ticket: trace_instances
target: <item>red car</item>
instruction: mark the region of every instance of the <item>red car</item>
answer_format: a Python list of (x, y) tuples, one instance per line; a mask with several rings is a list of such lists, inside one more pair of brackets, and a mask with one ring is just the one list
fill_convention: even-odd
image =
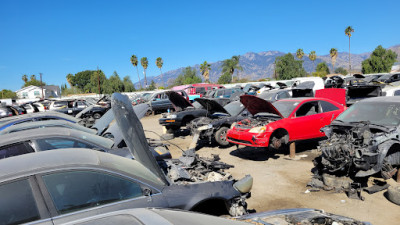
[(227, 139), (230, 143), (255, 147), (271, 147), (277, 149), (283, 145), (293, 141), (323, 137), (325, 134), (319, 130), (325, 126), (330, 124), (337, 116), (345, 110), (345, 106), (326, 98), (294, 98), (281, 100), (271, 103), (257, 97), (248, 95), (244, 95), (239, 99), (247, 109), (254, 117), (246, 119), (232, 125), (230, 130), (227, 133)]

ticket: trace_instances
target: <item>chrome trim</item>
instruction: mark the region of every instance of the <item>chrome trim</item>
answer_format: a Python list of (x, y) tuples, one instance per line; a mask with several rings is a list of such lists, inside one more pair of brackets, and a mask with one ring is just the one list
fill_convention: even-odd
[(42, 219), (30, 222), (26, 223), (23, 224), (36, 224), (45, 222), (49, 221), (53, 221), (52, 220), (51, 218), (45, 218), (47, 219)]

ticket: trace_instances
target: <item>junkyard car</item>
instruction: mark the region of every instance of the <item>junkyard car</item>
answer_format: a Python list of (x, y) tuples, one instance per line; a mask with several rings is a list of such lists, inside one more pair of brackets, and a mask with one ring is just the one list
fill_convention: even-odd
[(188, 224), (195, 225), (213, 224), (224, 225), (248, 225), (252, 224), (277, 225), (305, 225), (312, 224), (317, 225), (338, 224), (367, 225), (370, 223), (358, 221), (354, 219), (324, 212), (322, 210), (302, 208), (286, 209), (250, 214), (240, 217), (227, 219), (227, 218), (216, 217), (199, 213), (190, 212), (173, 209), (151, 208), (141, 208), (137, 209), (121, 210), (115, 212), (107, 213), (73, 221), (64, 225), (81, 224), (89, 225), (106, 224), (122, 225), (129, 224), (134, 224), (139, 223), (145, 225), (184, 225)]
[(247, 95), (241, 97), (241, 102), (254, 117), (246, 119), (232, 125), (231, 129), (227, 133), (227, 139), (230, 143), (255, 147), (266, 147), (279, 148), (283, 145), (294, 141), (323, 137), (325, 134), (319, 130), (327, 125), (341, 113), (346, 108), (338, 103), (328, 99), (322, 98), (301, 98), (285, 99), (271, 103), (254, 96)]
[(393, 97), (380, 97), (365, 99), (353, 105), (338, 117), (328, 126), (322, 129), (325, 133), (328, 139), (320, 142), (320, 148), (322, 155), (315, 160), (316, 167), (314, 171), (316, 178), (324, 182), (324, 184), (330, 186), (326, 183), (327, 177), (331, 175), (338, 177), (347, 177), (352, 178), (340, 188), (347, 188), (352, 181), (365, 182), (365, 178), (374, 175), (382, 176), (383, 178), (388, 179), (394, 176), (400, 164), (400, 97), (395, 96)]

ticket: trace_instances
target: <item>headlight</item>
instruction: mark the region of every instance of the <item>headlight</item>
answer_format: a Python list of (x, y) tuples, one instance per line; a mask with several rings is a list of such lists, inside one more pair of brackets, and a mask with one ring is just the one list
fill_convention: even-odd
[(231, 125), (230, 129), (233, 129), (237, 123), (235, 122)]
[(266, 130), (265, 126), (261, 126), (259, 127), (255, 127), (249, 130), (250, 133), (262, 133), (266, 131)]
[(168, 115), (168, 119), (169, 118), (173, 119), (177, 117), (177, 115), (175, 114), (171, 114), (173, 115)]
[(204, 130), (211, 129), (213, 127), (212, 124), (207, 124), (209, 125), (204, 125), (197, 128), (197, 130), (201, 131)]

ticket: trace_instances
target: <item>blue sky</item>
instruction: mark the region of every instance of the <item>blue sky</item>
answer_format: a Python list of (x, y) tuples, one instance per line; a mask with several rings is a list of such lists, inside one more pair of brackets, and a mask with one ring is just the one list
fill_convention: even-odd
[(162, 57), (164, 61), (163, 72), (208, 61), (213, 62), (248, 52), (258, 52), (272, 50), (278, 50), (284, 52), (293, 52), (302, 47), (306, 53), (315, 50), (318, 56), (328, 54), (330, 48), (334, 47), (341, 51), (348, 51), (348, 39), (343, 30), (349, 25), (354, 28), (351, 53), (361, 53), (371, 51), (377, 46), (389, 47), (400, 43), (399, 15), (400, 1), (396, 0), (388, 1), (356, 1), (352, 0), (342, 1), (238, 1), (234, 0), (210, 1), (167, 0), (161, 1), (147, 1), (57, 0), (38, 0), (34, 1), (0, 0), (0, 89), (18, 90), (23, 84), (22, 75), (27, 75), (43, 73), (43, 80), (49, 84), (61, 85), (66, 82), (65, 75), (99, 67), (109, 77), (115, 71), (122, 77), (129, 75), (133, 81), (137, 81), (136, 72), (130, 62), (130, 55), (135, 54), (140, 58), (146, 56), (149, 60), (148, 76), (159, 75), (159, 71), (155, 64), (155, 58)]

